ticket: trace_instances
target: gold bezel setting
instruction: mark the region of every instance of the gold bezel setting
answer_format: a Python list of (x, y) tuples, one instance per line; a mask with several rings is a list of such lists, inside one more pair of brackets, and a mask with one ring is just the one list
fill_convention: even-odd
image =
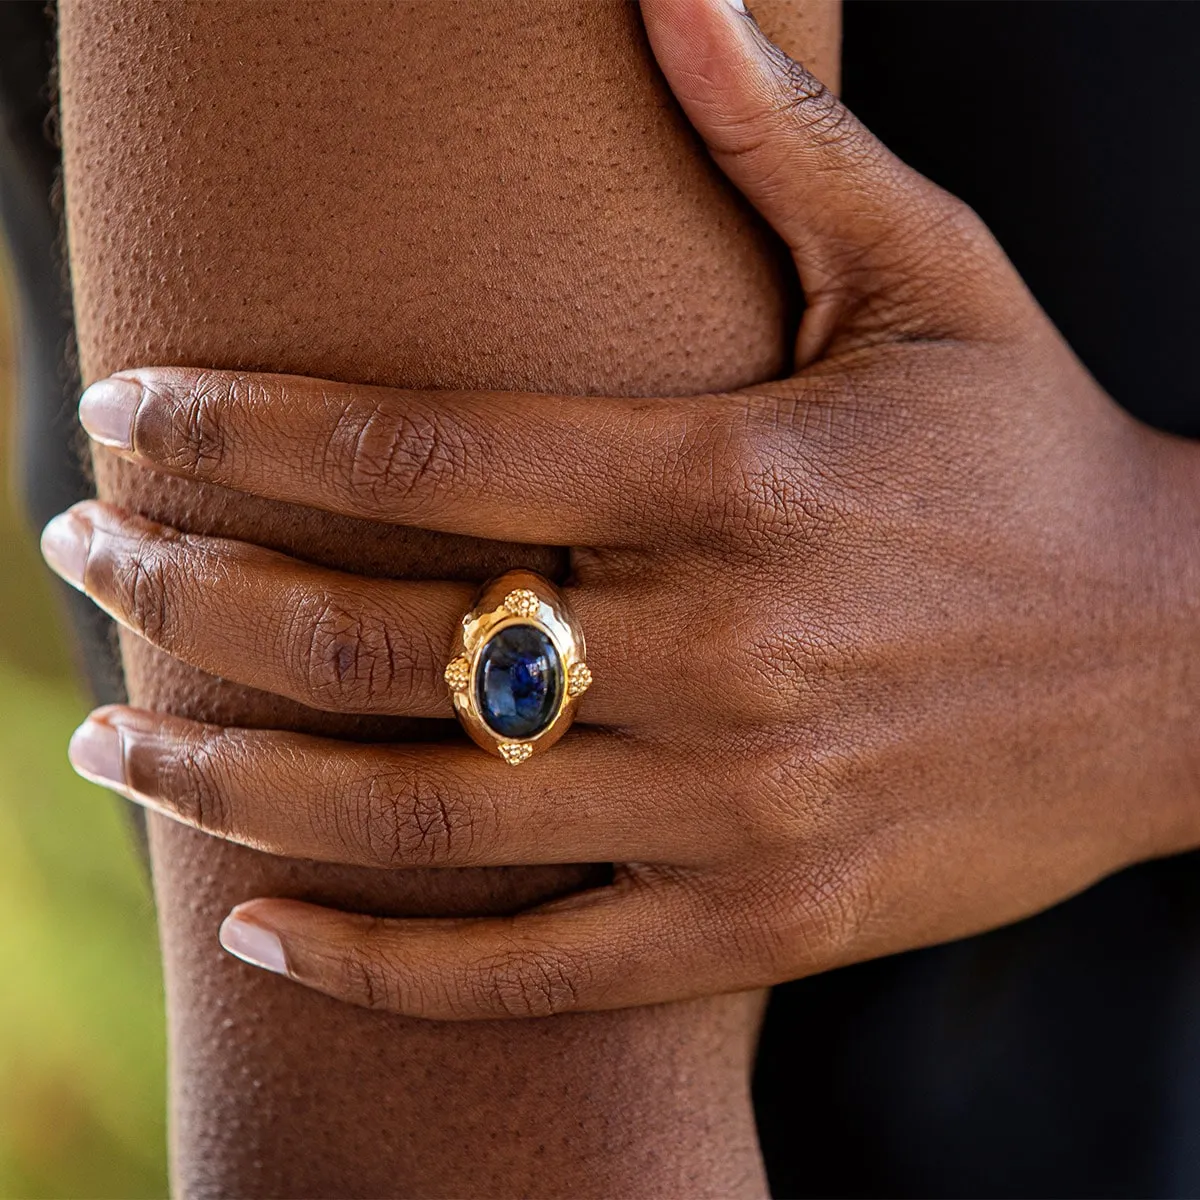
[[(579, 698), (592, 682), (582, 630), (558, 589), (548, 580), (532, 571), (513, 570), (490, 581), (481, 588), (474, 605), (461, 621), (444, 675), (451, 692), (455, 711), (467, 734), (483, 749), (515, 767), (548, 749), (562, 737), (574, 719)], [(561, 675), (559, 702), (552, 719), (534, 736), (519, 739), (497, 733), (487, 722), (478, 705), (476, 682), (482, 651), (499, 632), (513, 626), (530, 626), (541, 631), (555, 650)]]

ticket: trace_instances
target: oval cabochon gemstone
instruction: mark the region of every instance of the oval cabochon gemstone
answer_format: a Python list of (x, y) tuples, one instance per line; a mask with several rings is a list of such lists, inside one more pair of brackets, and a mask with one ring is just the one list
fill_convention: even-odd
[(528, 739), (544, 731), (558, 712), (564, 685), (564, 675), (560, 658), (549, 636), (534, 625), (514, 624), (503, 628), (490, 638), (481, 651), (476, 676), (476, 698), (479, 711), (487, 725), (499, 736), (514, 739)]

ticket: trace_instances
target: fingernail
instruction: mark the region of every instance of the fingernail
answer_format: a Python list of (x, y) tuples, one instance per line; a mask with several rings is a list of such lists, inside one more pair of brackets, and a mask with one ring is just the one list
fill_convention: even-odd
[(41, 538), (41, 552), (48, 565), (68, 583), (82, 591), (91, 535), (89, 526), (71, 510), (54, 517), (44, 529)]
[(121, 735), (119, 730), (106, 722), (89, 719), (76, 730), (71, 739), (68, 750), (68, 757), (74, 769), (84, 777), (103, 785), (125, 786), (123, 759), (121, 748)]
[(288, 974), (282, 943), (276, 934), (260, 925), (238, 918), (236, 910), (225, 918), (220, 928), (219, 939), (223, 949), (250, 964), (281, 975)]
[(727, 2), (731, 8), (740, 13), (746, 13), (747, 9), (744, 0), (727, 0)]
[(133, 449), (133, 425), (136, 412), (142, 397), (142, 388), (138, 384), (119, 378), (106, 378), (93, 384), (84, 391), (79, 404), (79, 419), (89, 436), (98, 443), (115, 449), (128, 450)]

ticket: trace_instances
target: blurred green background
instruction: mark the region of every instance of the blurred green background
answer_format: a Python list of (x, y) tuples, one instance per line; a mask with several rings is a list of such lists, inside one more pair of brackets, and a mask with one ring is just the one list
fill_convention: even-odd
[(17, 504), (11, 459), (13, 407), (13, 347), (7, 271), (0, 262), (0, 1198), (38, 1198), (165, 1197), (165, 1061), (162, 989), (150, 894), (125, 815), (113, 796), (73, 776), (65, 758), (66, 741), (89, 706), (72, 663), (52, 584)]

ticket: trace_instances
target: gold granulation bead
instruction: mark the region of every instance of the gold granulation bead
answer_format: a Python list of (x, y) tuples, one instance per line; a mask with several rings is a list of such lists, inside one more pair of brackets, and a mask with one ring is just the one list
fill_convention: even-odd
[(580, 661), (572, 664), (568, 672), (568, 685), (567, 689), (569, 697), (576, 697), (586, 691), (594, 680), (589, 667), (585, 662)]
[(509, 765), (516, 766), (527, 760), (533, 752), (531, 743), (513, 742), (511, 743), (503, 743), (498, 746), (498, 751)]
[(540, 604), (540, 600), (537, 594), (531, 590), (525, 589), (517, 589), (508, 593), (503, 600), (503, 607), (514, 616), (529, 618), (538, 615)]
[(463, 691), (469, 685), (470, 671), (470, 665), (466, 657), (460, 656), (451, 661), (447, 666), (444, 673), (445, 681), (452, 691), (457, 692)]

